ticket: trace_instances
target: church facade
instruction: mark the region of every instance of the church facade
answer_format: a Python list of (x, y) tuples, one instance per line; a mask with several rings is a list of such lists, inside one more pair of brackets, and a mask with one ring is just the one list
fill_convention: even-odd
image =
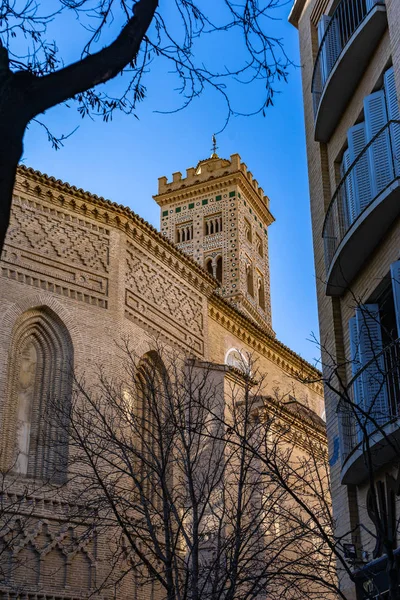
[[(319, 372), (278, 340), (272, 329), (268, 251), (268, 227), (273, 221), (268, 199), (237, 154), (226, 160), (215, 155), (187, 171), (186, 178), (175, 172), (170, 183), (162, 176), (155, 199), (160, 207), (160, 233), (129, 209), (23, 166), (19, 167), (13, 202), (12, 218), (0, 264), (0, 384), (1, 470), (15, 473), (13, 488), (5, 492), (9, 502), (31, 481), (45, 480), (47, 466), (60, 458), (56, 451), (53, 458), (49, 449), (61, 443), (56, 428), (43, 424), (42, 412), (46, 397), (55, 390), (61, 395), (69, 394), (71, 384), (61, 365), (70, 364), (89, 379), (100, 364), (118, 373), (118, 355), (115, 344), (127, 337), (134, 341), (136, 355), (143, 356), (151, 350), (155, 337), (165, 344), (206, 363), (235, 366), (246, 353), (254, 355), (265, 378), (263, 396), (289, 396), (321, 418), (324, 408)], [(19, 566), (12, 584), (32, 598), (40, 591), (43, 597), (74, 598), (93, 590), (102, 559), (101, 545), (90, 539), (84, 543), (74, 543), (74, 534), (67, 521), (68, 509), (45, 489), (36, 488), (21, 516), (10, 521), (9, 535), (15, 535)], [(68, 462), (59, 465), (60, 478), (68, 477)], [(3, 576), (4, 591), (11, 583)], [(40, 440), (45, 437), (52, 442), (43, 446)], [(311, 382), (302, 384), (297, 374)], [(323, 435), (317, 427), (315, 435)]]

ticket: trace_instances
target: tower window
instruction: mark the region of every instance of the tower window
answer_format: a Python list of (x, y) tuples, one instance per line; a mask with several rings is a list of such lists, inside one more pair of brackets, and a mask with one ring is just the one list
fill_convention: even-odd
[(175, 240), (176, 238), (176, 243), (181, 243), (193, 240), (193, 223), (191, 220), (190, 222), (186, 222), (178, 225), (176, 227), (176, 233)]
[(210, 258), (206, 260), (206, 269), (208, 273), (212, 276), (214, 276), (213, 270), (212, 259)]
[(262, 241), (259, 235), (257, 233), (256, 235), (256, 249), (259, 256), (263, 257), (263, 246)]
[(245, 237), (247, 241), (251, 243), (252, 241), (252, 231), (250, 222), (245, 218), (244, 219), (244, 225)]
[(222, 258), (220, 255), (217, 259), (216, 264), (216, 277), (218, 281), (222, 284), (223, 274)]
[(257, 275), (257, 279), (258, 299), (258, 303), (261, 309), (265, 311), (265, 297), (264, 280), (261, 274), (259, 272)]
[(249, 260), (246, 264), (246, 274), (247, 288), (247, 292), (252, 296), (254, 296), (253, 277), (253, 270), (252, 265)]
[(222, 232), (222, 215), (223, 214), (219, 213), (205, 218), (204, 223), (204, 230), (206, 236), (211, 235)]

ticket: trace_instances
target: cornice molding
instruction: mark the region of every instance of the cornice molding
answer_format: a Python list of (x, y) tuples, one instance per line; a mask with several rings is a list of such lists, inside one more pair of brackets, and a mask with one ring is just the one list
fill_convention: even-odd
[(263, 406), (259, 409), (264, 418), (267, 418), (268, 414), (271, 414), (289, 425), (294, 426), (301, 431), (308, 434), (313, 434), (311, 436), (327, 446), (327, 438), (326, 427), (321, 424), (314, 422), (311, 417), (297, 415), (293, 412), (289, 410), (285, 403), (279, 401), (271, 396), (262, 396)]
[(227, 300), (214, 293), (209, 299), (209, 316), (248, 345), (274, 363), (295, 379), (303, 381), (319, 395), (323, 397), (322, 373), (280, 341), (275, 338), (267, 331), (260, 327)]
[[(214, 289), (218, 288), (218, 282), (211, 276), (196, 262), (160, 233), (155, 228), (129, 208), (98, 196), (28, 167), (20, 165), (17, 172), (17, 178), (14, 194), (24, 194), (29, 198), (46, 201), (58, 207), (95, 220), (105, 226), (123, 231), (130, 238), (136, 242), (168, 266), (181, 274), (189, 284), (193, 285), (207, 296), (211, 295)], [(45, 186), (47, 190), (42, 190), (41, 186)]]

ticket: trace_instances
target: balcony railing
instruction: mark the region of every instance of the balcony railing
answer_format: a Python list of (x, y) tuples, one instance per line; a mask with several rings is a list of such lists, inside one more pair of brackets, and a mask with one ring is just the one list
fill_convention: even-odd
[(314, 68), (311, 90), (313, 95), (314, 115), (317, 116), (320, 101), (328, 78), (345, 47), (354, 34), (376, 5), (384, 5), (384, 0), (341, 0), (334, 12), (321, 40)]
[(388, 423), (396, 421), (400, 416), (400, 338), (388, 345), (370, 361), (358, 371), (349, 384), (349, 396), (348, 401), (342, 400), (338, 413), (342, 455), (343, 464), (356, 448), (362, 444), (365, 435), (371, 435), (378, 430), (385, 427)]
[(400, 121), (390, 121), (376, 134), (360, 153), (344, 175), (338, 186), (327, 211), (323, 227), (323, 234), (326, 270), (328, 275), (337, 249), (350, 229), (379, 196), (400, 174)]

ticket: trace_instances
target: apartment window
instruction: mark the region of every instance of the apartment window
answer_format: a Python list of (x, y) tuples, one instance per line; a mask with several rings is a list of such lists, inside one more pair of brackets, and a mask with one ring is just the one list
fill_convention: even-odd
[(349, 321), (350, 354), (353, 385), (351, 391), (355, 405), (361, 408), (356, 426), (359, 442), (363, 434), (363, 426), (368, 431), (375, 430), (377, 425), (383, 425), (392, 419), (400, 415), (400, 350), (399, 340), (400, 324), (400, 260), (391, 265), (390, 274), (384, 279), (366, 304), (357, 306), (354, 316)]
[[(345, 200), (346, 212), (343, 217), (346, 221), (344, 225), (349, 227), (359, 215), (381, 191), (385, 189), (395, 176), (400, 174), (400, 125), (395, 123), (385, 129), (385, 125), (390, 121), (400, 119), (400, 113), (396, 93), (393, 67), (384, 72), (384, 88), (364, 98), (364, 112), (365, 120), (351, 127), (347, 132), (348, 148), (344, 153), (340, 168), (340, 174), (343, 179), (342, 194)], [(348, 171), (356, 160), (356, 164)]]
[(193, 240), (193, 223), (191, 220), (190, 222), (186, 222), (178, 225), (176, 227), (176, 243), (181, 243)]
[(247, 241), (251, 243), (252, 241), (252, 231), (250, 222), (245, 218), (244, 219), (244, 227), (245, 237)]
[(222, 215), (223, 214), (219, 213), (214, 215), (206, 217), (204, 220), (204, 230), (206, 236), (211, 235), (222, 232)]

